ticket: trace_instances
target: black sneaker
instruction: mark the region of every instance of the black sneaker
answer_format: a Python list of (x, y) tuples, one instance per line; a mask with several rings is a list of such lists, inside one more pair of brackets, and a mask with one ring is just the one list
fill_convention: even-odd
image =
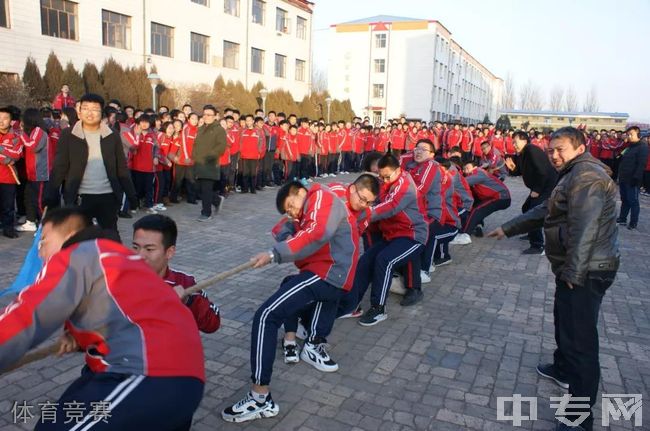
[(410, 306), (415, 304), (421, 301), (423, 297), (423, 293), (422, 293), (421, 289), (410, 288), (412, 289), (407, 289), (407, 291), (400, 303), (401, 306)]
[(624, 219), (618, 218), (616, 221), (618, 225), (627, 225), (627, 221)]
[(529, 236), (526, 234), (527, 235), (523, 235), (518, 238), (520, 240), (527, 241), (529, 240)]
[(299, 354), (298, 352), (299, 348), (297, 343), (289, 344), (285, 343), (283, 338), (282, 344), (284, 355), (284, 360), (285, 364), (295, 364), (299, 362)]
[(19, 236), (16, 230), (11, 228), (5, 228), (3, 231), (3, 235), (8, 238), (14, 239), (19, 237)]
[(541, 376), (549, 379), (553, 381), (560, 387), (566, 390), (569, 388), (569, 384), (566, 380), (566, 377), (561, 375), (557, 371), (554, 364), (539, 364), (536, 368), (537, 373)]
[(222, 411), (222, 417), (225, 421), (238, 423), (258, 419), (272, 417), (276, 416), (279, 412), (279, 407), (272, 399), (270, 393), (266, 396), (266, 401), (262, 403), (257, 402), (249, 392), (243, 399)]
[(636, 230), (637, 228), (637, 224), (631, 223), (627, 225), (627, 229), (630, 230)]
[(527, 249), (523, 251), (522, 250), (522, 254), (527, 255), (539, 255), (543, 254), (544, 250), (544, 248), (542, 247), (532, 246)]
[(359, 320), (359, 324), (363, 326), (372, 326), (382, 321), (387, 319), (387, 315), (385, 312), (385, 307), (378, 305), (372, 305), (364, 314)]
[(435, 267), (442, 266), (453, 263), (452, 262), (452, 258), (449, 256), (447, 256), (447, 257), (439, 259), (435, 259), (434, 262)]
[(215, 208), (215, 212), (213, 213), (217, 214), (219, 212), (223, 205), (224, 200), (225, 202), (225, 197), (220, 195), (217, 195), (214, 200), (213, 205)]
[(475, 236), (479, 238), (481, 238), (484, 236), (483, 229), (480, 225), (475, 227), (472, 233)]
[(299, 358), (313, 366), (317, 369), (324, 372), (336, 372), (339, 368), (338, 364), (330, 357), (326, 349), (326, 344), (324, 343), (313, 344), (309, 342), (305, 342)]
[(132, 216), (129, 212), (125, 211), (120, 211), (118, 214), (118, 215), (120, 218), (124, 218), (131, 219), (132, 217)]

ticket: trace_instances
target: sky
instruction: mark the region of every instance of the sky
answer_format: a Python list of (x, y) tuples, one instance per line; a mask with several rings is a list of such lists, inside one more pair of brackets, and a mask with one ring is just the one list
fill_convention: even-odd
[(578, 95), (579, 109), (592, 86), (597, 92), (599, 112), (629, 112), (631, 121), (650, 122), (650, 0), (311, 0), (315, 2), (313, 18), (313, 52), (314, 68), (326, 72), (330, 25), (377, 15), (392, 15), (433, 20), (439, 20), (452, 34), (452, 38), (494, 74), (505, 79), (509, 73), (517, 89), (529, 80), (540, 87), (548, 105), (549, 93), (554, 86), (573, 87)]

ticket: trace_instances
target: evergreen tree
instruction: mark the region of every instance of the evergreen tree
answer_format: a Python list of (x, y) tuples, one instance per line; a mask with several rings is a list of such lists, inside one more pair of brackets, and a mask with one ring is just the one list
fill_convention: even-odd
[(92, 63), (86, 62), (83, 69), (82, 74), (84, 86), (84, 91), (87, 93), (93, 93), (101, 95), (104, 95), (105, 93), (99, 72), (96, 66)]
[(115, 99), (119, 100), (123, 106), (129, 104), (133, 105), (137, 103), (137, 96), (134, 95), (134, 89), (132, 83), (128, 80), (125, 72), (121, 65), (118, 63), (111, 57), (104, 63), (100, 74), (104, 90), (105, 91), (104, 96), (106, 100)]
[(23, 83), (30, 97), (39, 102), (47, 100), (46, 93), (46, 85), (40, 73), (38, 66), (32, 57), (28, 57), (26, 63), (22, 78)]
[(223, 110), (231, 105), (231, 98), (228, 92), (227, 86), (225, 81), (220, 74), (214, 81), (211, 94), (211, 98), (216, 108), (223, 111)]
[(85, 92), (83, 79), (72, 63), (73, 62), (68, 62), (64, 70), (63, 75), (63, 82), (69, 86), (70, 93), (74, 98), (79, 99)]
[(47, 59), (45, 71), (43, 78), (45, 82), (47, 95), (48, 99), (53, 99), (60, 91), (63, 84), (65, 83), (63, 79), (63, 68), (60, 62), (54, 52), (51, 52)]

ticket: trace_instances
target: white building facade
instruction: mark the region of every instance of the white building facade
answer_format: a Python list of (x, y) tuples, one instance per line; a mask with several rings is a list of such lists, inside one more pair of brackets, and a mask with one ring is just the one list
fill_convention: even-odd
[(0, 73), (22, 75), (27, 57), (34, 57), (43, 74), (48, 55), (52, 50), (64, 66), (70, 60), (80, 72), (87, 60), (99, 68), (110, 56), (124, 66), (154, 66), (165, 83), (194, 84), (212, 84), (219, 74), (226, 80), (241, 81), (248, 89), (260, 81), (268, 90), (279, 89), (289, 90), (297, 101), (309, 93), (311, 68), (312, 3), (304, 0), (15, 0), (0, 0), (0, 49), (3, 53)]
[(487, 115), (492, 122), (496, 121), (497, 106), (502, 94), (503, 81), (488, 70), (451, 38), (451, 33), (438, 21), (386, 16), (376, 16), (368, 18), (331, 26), (329, 49), (328, 76), (328, 89), (332, 96), (341, 99), (350, 99), (354, 110), (359, 115), (369, 116), (372, 122), (377, 123), (403, 115), (428, 121), (457, 121), (465, 123), (482, 122)]

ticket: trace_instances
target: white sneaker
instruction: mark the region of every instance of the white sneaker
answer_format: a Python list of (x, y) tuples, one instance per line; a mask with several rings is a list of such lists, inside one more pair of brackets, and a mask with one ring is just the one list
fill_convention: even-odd
[(330, 173), (330, 177), (336, 177), (336, 174), (332, 173), (331, 175)]
[(309, 335), (308, 332), (305, 327), (300, 321), (298, 324), (296, 335), (297, 338), (303, 340), (307, 339)]
[(435, 272), (436, 268), (435, 264), (434, 264), (430, 266), (429, 271), (429, 275), (434, 272)]
[(257, 419), (273, 417), (279, 413), (279, 406), (273, 402), (270, 392), (266, 397), (266, 401), (262, 403), (258, 403), (249, 392), (244, 399), (227, 408), (222, 411), (222, 417), (225, 421), (238, 423)]
[(392, 278), (392, 282), (389, 291), (398, 295), (403, 295), (406, 293), (406, 289), (404, 285), (403, 279), (400, 275), (396, 274), (393, 274)]
[(327, 372), (334, 372), (338, 370), (338, 364), (331, 359), (325, 348), (327, 344), (323, 343), (319, 344), (314, 344), (307, 342), (305, 342), (302, 350), (300, 356), (303, 361), (310, 364), (320, 371)]
[(430, 283), (431, 281), (431, 279), (428, 273), (424, 271), (421, 271), (420, 273), (421, 279), (421, 283)]
[(313, 183), (314, 180), (311, 178), (310, 178), (306, 180), (308, 181), (306, 182)]
[(284, 364), (295, 364), (299, 362), (299, 348), (298, 344), (294, 342), (290, 344), (291, 343), (286, 343), (283, 338), (282, 343), (284, 358)]
[(30, 221), (26, 221), (26, 222), (22, 224), (15, 227), (15, 230), (19, 232), (34, 232), (37, 230), (37, 226), (35, 222)]
[(168, 209), (161, 203), (157, 203), (159, 204), (155, 204), (153, 208), (154, 209), (157, 211), (165, 211)]
[(158, 214), (157, 210), (152, 207), (153, 208), (149, 208), (146, 210), (147, 214)]
[(470, 235), (466, 233), (461, 233), (456, 236), (450, 243), (450, 244), (457, 245), (467, 245), (472, 243), (472, 241)]

